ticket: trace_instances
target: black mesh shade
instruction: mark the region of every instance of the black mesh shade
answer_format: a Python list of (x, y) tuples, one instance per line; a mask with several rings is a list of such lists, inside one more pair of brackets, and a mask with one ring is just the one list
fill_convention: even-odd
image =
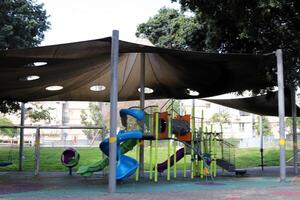
[[(118, 86), (119, 90), (119, 101), (138, 100), (139, 94), (141, 53), (145, 53), (145, 86), (153, 89), (153, 93), (146, 95), (146, 99), (153, 99), (172, 98), (181, 99), (207, 97), (221, 94), (249, 89), (259, 89), (274, 85), (274, 81), (266, 79), (265, 67), (269, 65), (275, 65), (275, 55), (223, 54), (181, 51), (154, 47), (120, 41), (119, 72)], [(110, 63), (111, 37), (95, 40), (26, 49), (0, 51), (0, 99), (23, 101), (73, 101), (109, 101), (110, 85)], [(50, 86), (62, 86), (63, 90), (55, 91), (48, 91), (44, 89)], [(198, 96), (191, 97), (186, 93), (188, 88), (199, 92)], [(101, 91), (91, 91), (91, 86), (101, 86)], [(27, 81), (32, 75), (40, 77), (39, 79)], [(36, 62), (47, 62), (42, 66), (34, 66)]]
[[(246, 98), (230, 99), (202, 99), (204, 100), (224, 106), (255, 114), (265, 116), (278, 116), (278, 94), (279, 93), (276, 92), (272, 93), (267, 94), (269, 95), (264, 95), (253, 97)], [(285, 116), (292, 116), (291, 109), (291, 97), (290, 92), (289, 90), (285, 90)], [(299, 118), (300, 114), (300, 109), (297, 105), (297, 115)]]

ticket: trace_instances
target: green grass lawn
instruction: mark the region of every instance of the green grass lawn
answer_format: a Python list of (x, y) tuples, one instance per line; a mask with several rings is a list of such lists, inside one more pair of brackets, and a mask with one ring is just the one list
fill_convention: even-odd
[[(67, 171), (67, 168), (62, 165), (60, 161), (60, 155), (64, 148), (57, 148), (45, 147), (41, 149), (41, 171)], [(258, 148), (248, 148), (244, 149), (235, 149), (235, 160), (237, 168), (256, 167), (260, 164), (260, 153)], [(76, 148), (80, 154), (80, 161), (79, 165), (84, 165), (93, 163), (100, 160), (102, 155), (99, 148)], [(0, 162), (7, 159), (9, 150), (10, 152), (11, 150), (14, 164), (8, 167), (0, 167), (0, 171), (7, 171), (11, 170), (13, 171), (18, 169), (18, 149), (13, 147), (13, 149), (6, 147), (0, 147)], [(265, 159), (265, 163), (269, 166), (274, 166), (279, 165), (279, 148), (269, 148), (264, 151)], [(24, 171), (32, 171), (34, 163), (34, 147), (26, 147), (25, 150)], [(161, 162), (167, 159), (167, 147), (159, 147), (158, 152), (158, 162)], [(149, 168), (149, 148), (145, 148), (145, 169), (148, 170)], [(184, 161), (183, 158), (177, 165), (177, 169), (183, 169)], [(292, 156), (292, 151), (287, 149), (286, 156), (287, 159)], [(136, 156), (136, 149), (128, 153), (129, 156), (134, 157)], [(190, 155), (186, 158), (188, 169), (190, 164)], [(171, 148), (171, 155), (173, 152), (173, 148)], [(154, 147), (153, 149), (153, 157), (154, 155)]]

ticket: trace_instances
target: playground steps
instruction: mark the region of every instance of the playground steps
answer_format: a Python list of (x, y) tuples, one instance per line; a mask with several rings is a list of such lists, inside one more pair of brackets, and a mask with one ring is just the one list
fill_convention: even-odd
[(221, 167), (229, 172), (235, 172), (236, 170), (236, 169), (235, 165), (234, 165), (227, 161), (221, 159), (217, 159), (216, 161), (218, 166), (219, 166)]
[(245, 169), (236, 169), (235, 165), (234, 165), (231, 163), (227, 161), (220, 159), (215, 160), (217, 161), (217, 165), (221, 167), (227, 171), (229, 172), (233, 172), (238, 176), (242, 176), (246, 174), (247, 172), (247, 170)]

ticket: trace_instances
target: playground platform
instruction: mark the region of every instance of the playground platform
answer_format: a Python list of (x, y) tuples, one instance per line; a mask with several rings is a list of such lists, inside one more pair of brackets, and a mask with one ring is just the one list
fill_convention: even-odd
[(100, 173), (96, 174), (89, 178), (85, 179), (77, 175), (69, 176), (67, 172), (45, 172), (36, 177), (31, 172), (4, 172), (0, 173), (0, 199), (57, 199), (61, 200), (66, 199), (70, 199), (74, 200), (81, 199), (100, 199), (109, 200), (134, 199), (153, 200), (157, 199), (161, 200), (198, 199), (196, 200), (207, 199), (225, 199), (229, 200), (244, 199), (254, 199), (259, 200), (270, 199), (274, 200), (281, 199), (300, 199), (300, 177), (293, 175), (292, 168), (288, 167), (287, 170), (288, 177), (286, 182), (280, 183), (278, 177), (279, 167), (266, 167), (263, 173), (260, 168), (255, 168), (247, 169), (247, 175), (243, 176), (237, 176), (227, 173), (223, 176), (219, 175), (215, 178), (213, 182), (208, 178), (207, 180), (196, 177), (192, 180), (189, 178), (182, 177), (182, 174), (178, 173), (177, 178), (170, 181), (166, 181), (166, 174), (161, 174), (158, 179), (157, 183), (150, 181), (147, 174), (137, 182), (132, 178), (117, 184), (117, 194), (111, 195), (107, 194), (107, 178)]

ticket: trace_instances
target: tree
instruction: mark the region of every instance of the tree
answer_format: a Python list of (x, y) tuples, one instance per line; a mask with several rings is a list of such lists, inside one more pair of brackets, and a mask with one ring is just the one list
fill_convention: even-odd
[[(185, 19), (193, 21), (194, 26), (178, 36), (183, 38), (184, 43), (179, 46), (183, 46), (187, 49), (220, 53), (269, 53), (279, 48), (284, 49), (285, 61), (285, 76), (286, 84), (292, 86), (299, 85), (300, 75), (300, 52), (299, 54), (300, 40), (298, 34), (300, 30), (300, 17), (299, 13), (300, 7), (300, 1), (296, 0), (287, 0), (283, 1), (279, 0), (250, 0), (246, 1), (240, 0), (223, 1), (207, 0), (199, 0), (195, 1), (185, 0), (172, 0), (180, 3), (183, 11), (187, 10), (193, 13), (194, 15)], [(153, 33), (162, 33), (157, 37), (169, 38), (170, 43), (172, 44), (173, 33), (182, 28), (178, 27), (167, 32), (159, 32), (164, 29), (165, 23), (156, 22), (153, 26), (154, 17), (158, 21), (165, 21), (161, 11), (160, 13), (149, 20), (149, 21), (139, 26), (137, 35), (142, 33), (149, 37), (149, 40), (155, 44), (155, 41), (160, 42), (160, 40), (149, 36)], [(274, 63), (266, 67), (267, 77), (276, 84), (276, 67)], [(252, 91), (254, 94), (272, 89), (273, 88), (262, 88), (264, 90)], [(178, 25), (184, 27), (178, 18), (174, 18)], [(173, 48), (172, 45), (168, 45), (160, 43), (161, 45)], [(141, 29), (146, 26), (147, 24), (148, 29)], [(166, 27), (169, 27), (167, 22)]]
[[(105, 126), (101, 112), (101, 107), (100, 109), (99, 103), (89, 103), (89, 107), (88, 111), (82, 110), (81, 113), (80, 118), (81, 116), (81, 123), (85, 125), (86, 126), (94, 126), (103, 127)], [(92, 140), (99, 134), (99, 130), (95, 129), (86, 129), (84, 130), (83, 131), (86, 136), (87, 136), (88, 140)], [(102, 134), (101, 135), (102, 137)]]
[(227, 123), (228, 125), (230, 122), (230, 117), (229, 113), (228, 113), (224, 111), (221, 112), (212, 114), (211, 121), (212, 123), (216, 123), (219, 124), (221, 129), (222, 129), (223, 124)]
[[(293, 124), (293, 118), (291, 117), (286, 117), (286, 122), (285, 120), (286, 124), (286, 128), (288, 128), (289, 132), (289, 134), (292, 134)], [(300, 118), (297, 117), (296, 120), (296, 125), (298, 129), (300, 126)]]
[(178, 114), (184, 114), (185, 112), (185, 111), (182, 105), (181, 106), (181, 101), (179, 100), (175, 100), (174, 99), (173, 104), (172, 106), (174, 111)]
[(166, 103), (163, 108), (169, 112), (173, 112), (174, 110), (175, 114), (184, 114), (185, 112), (184, 108), (183, 107), (182, 105), (181, 107), (181, 101), (179, 100), (173, 99), (169, 99), (171, 100), (167, 101), (167, 105)]
[[(46, 12), (43, 7), (43, 4), (39, 4), (32, 0), (1, 0), (0, 7), (0, 49), (3, 50), (9, 49), (20, 48), (34, 47), (40, 44), (44, 37), (44, 32), (49, 28), (50, 24), (47, 20), (48, 16)], [(16, 112), (20, 107), (18, 103), (13, 101), (5, 100), (0, 100), (0, 112), (5, 113)]]
[[(12, 138), (16, 136), (17, 136), (18, 132), (18, 130), (17, 129), (7, 128), (1, 128), (0, 131), (0, 135), (2, 135), (7, 136)], [(8, 120), (10, 119), (4, 117), (0, 117), (0, 126), (12, 126), (14, 125), (11, 120)]]
[(33, 108), (29, 109), (26, 113), (26, 117), (30, 119), (31, 121), (35, 123), (40, 121), (43, 120), (47, 121), (49, 124), (52, 119), (50, 112), (50, 110), (52, 110), (54, 109), (49, 107), (45, 109), (43, 105), (39, 105), (39, 104), (34, 103), (32, 104)]
[(4, 114), (8, 113), (12, 113), (17, 111), (20, 107), (18, 103), (19, 102), (16, 102), (8, 100), (0, 100), (0, 112)]
[[(268, 117), (262, 116), (262, 126), (263, 136), (270, 136), (272, 135), (271, 126), (269, 120), (266, 118)], [(260, 133), (260, 120), (258, 115), (257, 119), (258, 123), (255, 123), (255, 129), (257, 134), (259, 135)]]
[(164, 7), (159, 10), (157, 14), (152, 17), (145, 23), (140, 24), (137, 29), (136, 36), (138, 37), (144, 35), (156, 46), (168, 48), (183, 49), (190, 49), (189, 44), (193, 42), (194, 36), (190, 34), (192, 34), (197, 27), (197, 23), (193, 17), (187, 17), (174, 9), (169, 9)]

